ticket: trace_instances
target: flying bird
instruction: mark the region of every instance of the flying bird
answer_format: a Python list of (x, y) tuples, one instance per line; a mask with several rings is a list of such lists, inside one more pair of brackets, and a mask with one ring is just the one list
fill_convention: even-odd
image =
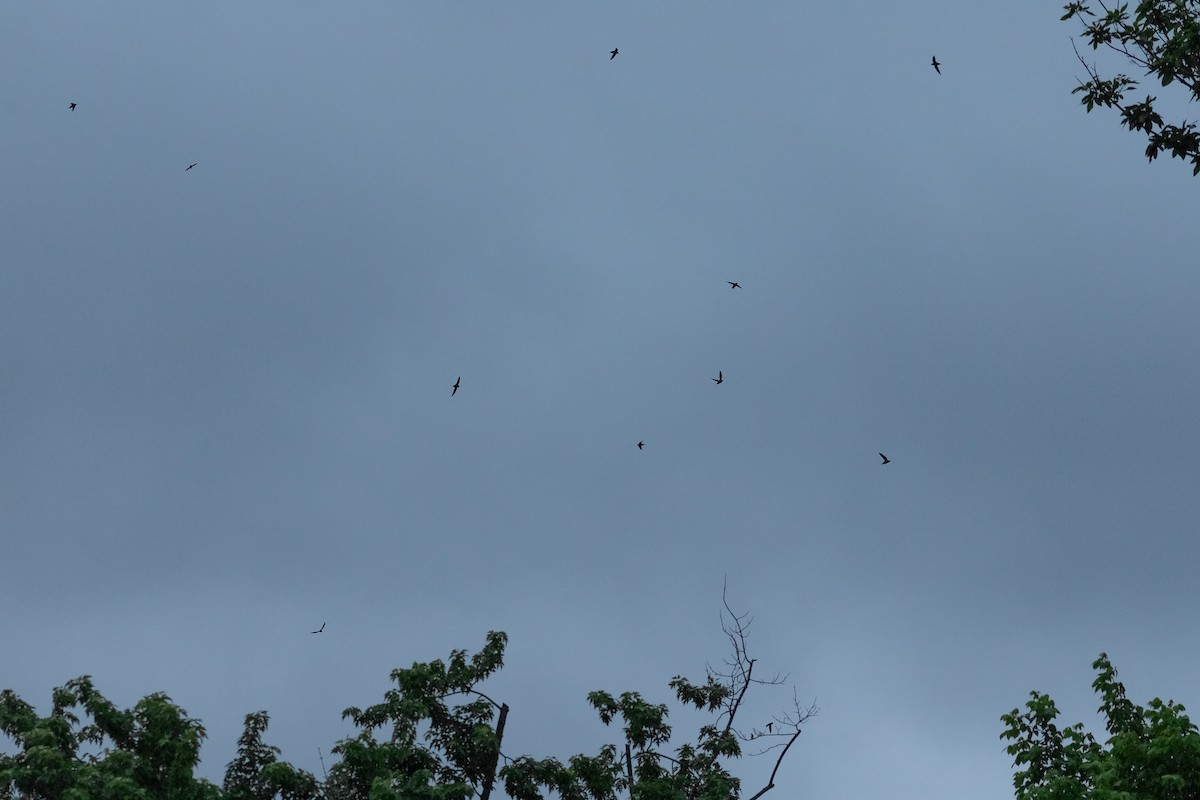
[(883, 460), (881, 465), (885, 465), (889, 463), (890, 463), (890, 459), (887, 458), (883, 453), (879, 453), (879, 454)]
[(69, 105), (69, 109), (73, 111), (76, 107), (78, 103), (72, 102)]
[(194, 163), (193, 163), (185, 169), (185, 171), (189, 171), (190, 170), (198, 164), (198, 162)]
[(456, 393), (460, 387), (461, 379), (460, 375), (456, 380), (455, 384), (453, 384), (452, 389), (452, 398)]
[(318, 634), (323, 632), (326, 623), (324, 622), (323, 622), (319, 629), (316, 630), (311, 632), (313, 634)]
[(731, 281), (726, 282), (730, 284), (731, 288), (731, 289), (742, 288), (739, 283)]
[(937, 60), (935, 55), (932, 58), (931, 64), (939, 75), (941, 74), (940, 69), (940, 64)]
[(712, 379), (717, 385), (723, 383), (723, 372), (719, 370), (718, 377)]
[(619, 51), (616, 47), (611, 52), (610, 56), (610, 60), (616, 59), (615, 58), (617, 54), (618, 56)]
[(644, 449), (644, 441), (639, 441), (637, 445), (638, 449), (640, 450)]

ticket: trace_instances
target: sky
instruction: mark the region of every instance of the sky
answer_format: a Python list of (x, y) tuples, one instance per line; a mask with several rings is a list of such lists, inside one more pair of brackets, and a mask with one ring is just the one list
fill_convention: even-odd
[[(85, 673), (121, 707), (161, 690), (207, 727), (199, 774), (220, 782), (247, 714), (265, 708), (282, 758), (319, 775), (335, 741), (354, 732), (341, 710), (380, 701), (392, 669), (480, 648), (489, 629), (509, 633), (505, 668), (481, 689), (509, 706), (505, 754), (566, 757), (618, 739), (585, 703), (589, 690), (632, 691), (668, 704), (673, 675), (697, 679), (727, 656), (721, 601), (752, 615), (749, 653), (786, 683), (751, 692), (743, 722), (760, 726), (798, 700), (820, 707), (781, 766), (771, 797), (1012, 797), (1000, 718), (1037, 690), (1053, 695), (1064, 718), (1102, 732), (1089, 664), (1107, 651), (1133, 699), (1197, 703), (1198, 365), (1197, 180), (1180, 160), (1146, 163), (1144, 138), (1120, 128), (1115, 111), (1085, 112), (1070, 91), (1082, 75), (1058, 4), (761, 2), (88, 4), (46, 1), (0, 9), (0, 585), (0, 683), (47, 713), (52, 688)], [(759, 755), (736, 764), (748, 796), (766, 784), (774, 759)], [(699, 719), (676, 710), (677, 744), (693, 736)], [(1131, 69), (1099, 54), (1101, 72)]]

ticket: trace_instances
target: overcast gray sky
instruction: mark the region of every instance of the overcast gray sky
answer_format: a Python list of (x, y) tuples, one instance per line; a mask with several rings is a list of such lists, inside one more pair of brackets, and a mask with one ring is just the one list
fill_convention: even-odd
[[(1113, 112), (1086, 114), (1070, 91), (1080, 73), (1058, 3), (916, 3), (770, 2), (7, 3), (0, 12), (0, 500), (0, 683), (46, 712), (51, 688), (85, 672), (119, 705), (163, 690), (209, 729), (200, 774), (220, 781), (247, 712), (265, 708), (284, 758), (320, 775), (317, 753), (352, 731), (339, 712), (381, 699), (392, 668), (480, 647), (489, 628), (510, 633), (507, 666), (486, 691), (510, 705), (505, 752), (565, 757), (617, 739), (585, 704), (588, 690), (636, 691), (665, 703), (672, 675), (697, 677), (727, 653), (718, 618), (725, 577), (734, 609), (753, 612), (752, 655), (821, 707), (781, 769), (773, 797), (1011, 798), (1011, 770), (998, 719), (1035, 689), (1053, 694), (1069, 721), (1096, 722), (1090, 662), (1107, 650), (1134, 698), (1196, 702), (1198, 349), (1197, 182), (1179, 160), (1150, 163)], [(747, 724), (789, 707), (790, 687), (751, 696)], [(752, 792), (766, 783), (771, 763), (749, 757), (737, 769)]]

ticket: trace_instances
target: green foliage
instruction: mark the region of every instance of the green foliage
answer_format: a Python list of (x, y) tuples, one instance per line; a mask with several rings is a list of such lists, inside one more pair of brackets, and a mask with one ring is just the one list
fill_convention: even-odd
[[(453, 651), (447, 664), (438, 660), (392, 671), (391, 679), (397, 686), (385, 693), (383, 702), (361, 710), (352, 706), (342, 713), (361, 729), (357, 736), (340, 742), (332, 749), (343, 757), (330, 774), (347, 800), (383, 800), (387, 798), (424, 798), (446, 800), (468, 797), (493, 776), (500, 747), (491, 723), (501, 707), (474, 687), (502, 667), (506, 635), (501, 632), (489, 632), (484, 648), (468, 660), (464, 650)], [(389, 738), (379, 742), (376, 731), (386, 730)]]
[(313, 775), (276, 760), (280, 749), (263, 743), (261, 736), (268, 726), (269, 716), (264, 710), (245, 716), (243, 734), (239, 737), (237, 754), (227, 767), (223, 788), (223, 797), (227, 800), (274, 800), (277, 796), (287, 800), (304, 800), (318, 796), (318, 783)]
[[(278, 759), (279, 749), (262, 741), (270, 719), (264, 710), (246, 715), (236, 751), (220, 787), (194, 776), (205, 729), (162, 693), (147, 695), (131, 709), (121, 710), (98, 693), (87, 675), (54, 690), (50, 713), (44, 717), (11, 691), (0, 692), (0, 730), (16, 743), (17, 753), (0, 755), (0, 800), (363, 800), (487, 800), (498, 777), (513, 800), (541, 800), (554, 794), (563, 800), (614, 800), (621, 792), (636, 800), (736, 800), (741, 784), (727, 770), (727, 761), (741, 757), (741, 745), (768, 734), (741, 734), (733, 725), (742, 699), (752, 684), (775, 684), (752, 677), (754, 661), (744, 654), (746, 624), (739, 617), (727, 631), (736, 653), (729, 674), (711, 672), (700, 685), (677, 676), (669, 683), (680, 703), (714, 715), (693, 740), (664, 753), (673, 738), (666, 705), (649, 702), (636, 692), (592, 692), (587, 698), (604, 725), (620, 724), (622, 742), (604, 745), (595, 756), (579, 754), (566, 759), (504, 756), (501, 745), (508, 708), (479, 691), (479, 685), (502, 667), (507, 635), (490, 631), (482, 650), (471, 656), (457, 649), (448, 658), (392, 671), (392, 684), (379, 704), (344, 711), (359, 731), (331, 748), (341, 757), (323, 781)], [(800, 732), (800, 724), (817, 712), (798, 708), (795, 715), (774, 718), (784, 732), (769, 734), (778, 753), (775, 770)]]
[[(54, 690), (51, 714), (40, 718), (31, 706), (7, 689), (0, 695), (0, 729), (18, 744), (20, 753), (0, 756), (0, 798), (26, 798), (30, 800), (89, 800), (93, 798), (121, 798), (135, 800), (164, 797), (201, 800), (218, 796), (215, 786), (192, 777), (204, 735), (203, 727), (162, 693), (146, 696), (131, 710), (121, 711), (97, 693), (87, 675)], [(99, 755), (81, 755), (78, 749), (85, 743), (104, 746)], [(83, 726), (73, 709), (80, 707), (93, 720)]]
[[(260, 737), (268, 722), (265, 712), (248, 715), (237, 758), (229, 766), (224, 791), (193, 774), (206, 731), (163, 693), (149, 694), (129, 710), (120, 710), (96, 691), (90, 677), (82, 676), (53, 691), (51, 714), (39, 718), (33, 707), (8, 690), (0, 693), (0, 730), (13, 740), (20, 750), (14, 755), (0, 754), (0, 799), (9, 800), (217, 800), (224, 797), (239, 800), (314, 800), (319, 796), (316, 778), (274, 760), (278, 750), (262, 744)], [(82, 754), (79, 749), (87, 743), (100, 749), (98, 753)], [(84, 725), (73, 710), (80, 707), (91, 721)]]
[(1153, 699), (1146, 708), (1129, 701), (1115, 670), (1104, 653), (1091, 665), (1098, 673), (1092, 687), (1102, 699), (1099, 710), (1105, 717), (1109, 737), (1103, 746), (1079, 724), (1061, 730), (1053, 723), (1059, 712), (1050, 697), (1033, 691), (1023, 714), (1018, 708), (1001, 717), (1007, 727), (1000, 738), (1014, 740), (1006, 749), (1018, 770), (1013, 777), (1017, 800), (1193, 800), (1200, 796), (1200, 732), (1185, 714), (1183, 705)]
[[(1142, 0), (1130, 16), (1128, 3), (1110, 7), (1096, 0), (1104, 14), (1096, 15), (1086, 2), (1068, 2), (1061, 20), (1079, 20), (1086, 41), (1095, 51), (1102, 46), (1121, 54), (1131, 62), (1157, 78), (1164, 88), (1178, 82), (1190, 101), (1200, 100), (1200, 0)], [(1116, 108), (1121, 112), (1121, 124), (1130, 130), (1145, 134), (1149, 142), (1145, 153), (1151, 162), (1163, 151), (1193, 164), (1193, 175), (1200, 174), (1200, 134), (1195, 123), (1184, 120), (1177, 125), (1166, 123), (1154, 107), (1157, 97), (1147, 95), (1143, 102), (1128, 104), (1123, 100), (1127, 91), (1137, 86), (1137, 82), (1122, 73), (1106, 80), (1080, 56), (1089, 78), (1074, 89), (1089, 112), (1096, 106)]]
[[(697, 685), (678, 675), (669, 682), (679, 703), (716, 715), (711, 723), (702, 725), (694, 741), (678, 745), (670, 756), (660, 750), (672, 741), (673, 731), (667, 720), (669, 712), (667, 705), (651, 703), (634, 691), (615, 696), (605, 691), (592, 691), (587, 698), (606, 726), (619, 721), (624, 742), (625, 763), (616, 745), (605, 745), (596, 757), (575, 756), (565, 765), (554, 759), (516, 759), (500, 770), (508, 795), (516, 800), (541, 800), (549, 790), (565, 800), (612, 800), (620, 792), (628, 792), (632, 800), (733, 800), (740, 796), (740, 781), (729, 773), (726, 762), (742, 756), (742, 742), (755, 742), (765, 736), (778, 743), (762, 749), (763, 753), (778, 749), (774, 767), (777, 771), (787, 751), (800, 734), (802, 724), (818, 712), (814, 706), (777, 719), (780, 733), (741, 732), (734, 726), (743, 699), (750, 686), (779, 684), (779, 679), (762, 680), (753, 676), (755, 660), (748, 657), (745, 649), (748, 621), (730, 611), (732, 621), (722, 625), (734, 652), (725, 674), (708, 669), (705, 682)], [(774, 770), (768, 783), (755, 797), (773, 788)]]

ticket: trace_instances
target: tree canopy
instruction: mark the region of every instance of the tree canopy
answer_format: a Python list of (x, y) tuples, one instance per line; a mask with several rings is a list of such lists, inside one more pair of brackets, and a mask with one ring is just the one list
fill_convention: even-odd
[[(1077, 20), (1083, 25), (1082, 35), (1094, 51), (1104, 47), (1121, 55), (1129, 62), (1156, 77), (1164, 88), (1174, 84), (1188, 102), (1200, 100), (1200, 0), (1145, 0), (1139, 2), (1131, 16), (1128, 3), (1110, 6), (1096, 0), (1103, 13), (1094, 13), (1087, 2), (1068, 2), (1062, 20)], [(1151, 162), (1164, 151), (1193, 165), (1193, 175), (1200, 174), (1200, 135), (1194, 122), (1167, 123), (1155, 107), (1158, 97), (1147, 94), (1144, 101), (1125, 100), (1125, 94), (1139, 85), (1137, 81), (1122, 73), (1103, 79), (1095, 66), (1090, 64), (1075, 50), (1088, 75), (1072, 92), (1083, 94), (1081, 101), (1089, 112), (1096, 106), (1119, 109), (1122, 125), (1130, 130), (1144, 133), (1149, 140), (1145, 152)]]
[(1104, 715), (1109, 738), (1102, 744), (1079, 723), (1062, 729), (1055, 724), (1059, 712), (1050, 696), (1033, 691), (1023, 713), (1015, 708), (1001, 718), (1007, 726), (1000, 738), (1013, 740), (1005, 750), (1014, 757), (1016, 800), (1192, 800), (1200, 796), (1200, 733), (1184, 712), (1184, 705), (1155, 698), (1145, 708), (1130, 701), (1107, 655), (1102, 653), (1092, 665), (1098, 675), (1092, 685), (1102, 702), (1098, 710)]
[(477, 654), (455, 649), (447, 661), (435, 660), (391, 672), (392, 685), (378, 704), (344, 710), (358, 733), (336, 743), (331, 750), (340, 757), (323, 780), (278, 759), (279, 749), (262, 742), (270, 718), (264, 710), (245, 715), (244, 729), (221, 786), (193, 776), (206, 730), (165, 694), (151, 694), (124, 711), (100, 695), (87, 675), (54, 690), (51, 712), (44, 716), (10, 690), (0, 693), (0, 730), (18, 746), (16, 754), (0, 753), (0, 800), (445, 800), (488, 799), (498, 779), (513, 800), (537, 800), (554, 795), (565, 800), (611, 800), (623, 795), (639, 800), (733, 800), (740, 797), (740, 782), (728, 769), (747, 743), (774, 759), (774, 769), (754, 799), (771, 789), (784, 757), (817, 709), (794, 701), (792, 710), (774, 717), (766, 730), (738, 725), (738, 715), (750, 687), (782, 684), (781, 678), (760, 679), (746, 650), (747, 618), (735, 615), (723, 627), (734, 651), (725, 671), (708, 668), (701, 684), (676, 675), (669, 683), (677, 703), (710, 712), (711, 718), (691, 740), (673, 747), (668, 705), (651, 702), (636, 692), (591, 692), (587, 699), (604, 725), (620, 724), (621, 736), (594, 755), (575, 755), (566, 760), (506, 755), (501, 744), (510, 707), (480, 691), (480, 685), (502, 667), (507, 636), (491, 631)]

